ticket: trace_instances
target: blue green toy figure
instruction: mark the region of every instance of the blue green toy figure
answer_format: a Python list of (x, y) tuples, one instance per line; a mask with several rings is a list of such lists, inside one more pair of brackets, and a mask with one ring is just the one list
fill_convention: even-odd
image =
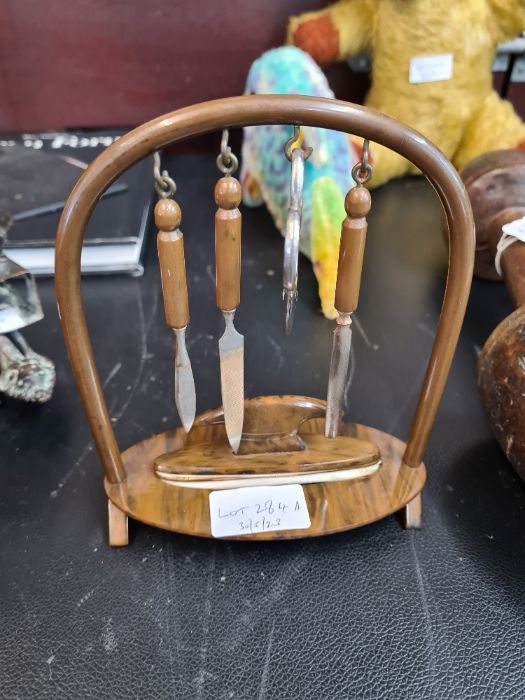
[[(327, 318), (335, 318), (334, 299), (341, 225), (345, 217), (344, 198), (353, 183), (351, 171), (359, 158), (346, 133), (304, 126), (304, 147), (312, 148), (312, 155), (304, 164), (303, 206), (300, 243), (300, 251), (311, 259), (318, 284), (322, 311)], [(244, 130), (241, 177), (244, 203), (250, 207), (265, 203), (273, 217), (276, 226), (284, 236), (290, 195), (290, 165), (282, 150), (294, 131), (291, 126), (248, 126)], [(247, 94), (294, 94), (334, 98), (325, 76), (319, 67), (309, 55), (294, 47), (283, 47), (268, 51), (253, 63), (248, 75), (246, 90)]]

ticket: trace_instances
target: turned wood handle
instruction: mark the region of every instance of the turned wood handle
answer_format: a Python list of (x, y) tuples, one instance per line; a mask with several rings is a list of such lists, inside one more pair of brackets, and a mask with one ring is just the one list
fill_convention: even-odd
[(166, 322), (171, 328), (178, 329), (185, 328), (190, 321), (184, 251), (183, 235), (179, 228), (181, 218), (180, 209), (174, 200), (165, 199), (158, 202), (155, 209), (155, 220), (159, 230), (157, 237), (157, 247), (159, 259)]
[(216, 306), (223, 311), (230, 311), (236, 309), (240, 302), (241, 246), (241, 214), (238, 207), (241, 197), (241, 189), (240, 184), (234, 177), (229, 176), (219, 179), (215, 189), (215, 198), (218, 208), (215, 217), (216, 286)]
[(368, 190), (362, 186), (358, 186), (349, 191), (345, 200), (345, 208), (348, 214), (342, 225), (334, 308), (340, 313), (351, 313), (357, 309), (367, 229), (366, 216), (370, 209), (371, 199)]
[(160, 266), (166, 324), (175, 329), (185, 328), (189, 322), (189, 311), (184, 252), (183, 236), (179, 229), (173, 232), (158, 231), (157, 244)]

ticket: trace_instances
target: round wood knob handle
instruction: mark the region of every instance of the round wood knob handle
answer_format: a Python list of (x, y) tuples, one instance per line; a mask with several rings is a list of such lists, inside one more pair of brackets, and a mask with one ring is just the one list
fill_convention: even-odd
[(241, 200), (241, 185), (235, 177), (227, 176), (218, 180), (215, 189), (215, 200), (218, 206), (215, 218), (216, 285), (216, 306), (223, 311), (228, 311), (236, 309), (240, 302), (241, 246), (241, 224), (242, 218), (238, 206)]
[(179, 228), (181, 217), (180, 207), (174, 200), (164, 199), (158, 202), (155, 208), (155, 222), (159, 229), (157, 237), (157, 247), (160, 266), (166, 323), (172, 328), (179, 329), (186, 327), (190, 321), (186, 276), (183, 235)]
[(342, 225), (335, 298), (335, 309), (341, 313), (351, 313), (357, 309), (367, 229), (366, 215), (370, 212), (371, 198), (369, 191), (365, 187), (359, 186), (351, 189), (348, 193), (345, 200), (345, 207), (347, 215)]

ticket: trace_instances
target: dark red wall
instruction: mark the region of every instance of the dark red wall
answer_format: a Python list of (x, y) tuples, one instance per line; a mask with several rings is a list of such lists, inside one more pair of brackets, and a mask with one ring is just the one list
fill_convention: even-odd
[(241, 94), (250, 63), (266, 49), (283, 43), (287, 19), (290, 14), (325, 6), (322, 0), (0, 0), (0, 130), (28, 130), (110, 125), (133, 125), (184, 105), (221, 96)]
[[(28, 131), (105, 126), (131, 126), (184, 105), (217, 97), (242, 93), (247, 72), (252, 61), (266, 49), (283, 44), (288, 15), (326, 6), (325, 0), (0, 0), (0, 131)], [(338, 97), (361, 102), (367, 86), (367, 76), (352, 74), (345, 64), (329, 68), (328, 77)]]

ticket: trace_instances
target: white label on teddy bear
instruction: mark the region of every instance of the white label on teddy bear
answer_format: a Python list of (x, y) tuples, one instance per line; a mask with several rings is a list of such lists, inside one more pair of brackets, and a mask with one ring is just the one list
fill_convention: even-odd
[(449, 53), (450, 54), (432, 55), (415, 57), (411, 59), (409, 73), (409, 82), (413, 84), (431, 82), (444, 81), (451, 80), (453, 73), (453, 67), (454, 59), (453, 54)]

